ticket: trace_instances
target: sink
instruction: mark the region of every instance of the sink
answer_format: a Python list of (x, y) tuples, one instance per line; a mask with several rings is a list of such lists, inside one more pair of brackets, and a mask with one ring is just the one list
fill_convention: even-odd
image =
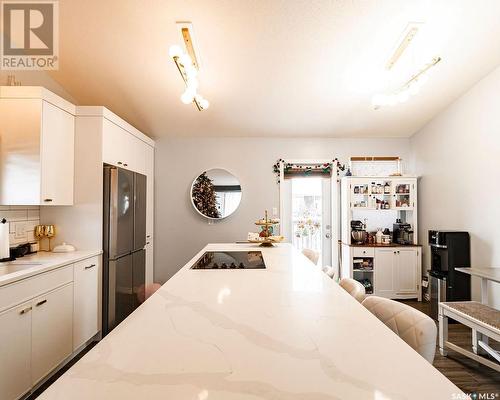
[(16, 272), (22, 271), (33, 267), (42, 265), (42, 263), (30, 262), (18, 262), (14, 261), (14, 262), (1, 263), (0, 266), (0, 276), (5, 275), (7, 275)]

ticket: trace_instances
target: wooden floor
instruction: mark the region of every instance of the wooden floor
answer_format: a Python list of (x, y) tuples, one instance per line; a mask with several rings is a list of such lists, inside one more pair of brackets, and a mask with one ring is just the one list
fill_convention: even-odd
[[(500, 373), (492, 369), (482, 365), (458, 353), (448, 349), (448, 357), (441, 356), (436, 346), (436, 354), (433, 365), (465, 393), (489, 394), (493, 394), (492, 399), (500, 399)], [(471, 330), (463, 325), (459, 324), (449, 324), (449, 340), (461, 347), (471, 350)], [(429, 303), (414, 301), (405, 301), (403, 302), (429, 315)], [(493, 347), (500, 350), (500, 345), (490, 341)]]

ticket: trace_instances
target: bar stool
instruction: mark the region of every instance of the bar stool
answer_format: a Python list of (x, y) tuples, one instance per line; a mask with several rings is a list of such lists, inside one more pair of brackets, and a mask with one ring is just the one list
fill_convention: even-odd
[(349, 278), (342, 278), (339, 283), (341, 287), (345, 290), (360, 303), (364, 300), (366, 295), (365, 291), (365, 287), (359, 282), (353, 279)]
[(313, 262), (316, 266), (319, 258), (319, 253), (311, 249), (304, 248), (302, 251), (303, 256), (304, 255), (312, 262)]
[(436, 345), (437, 328), (435, 323), (430, 317), (408, 305), (392, 300), (375, 296), (369, 296), (362, 303), (367, 309), (430, 363), (432, 364), (435, 355)]

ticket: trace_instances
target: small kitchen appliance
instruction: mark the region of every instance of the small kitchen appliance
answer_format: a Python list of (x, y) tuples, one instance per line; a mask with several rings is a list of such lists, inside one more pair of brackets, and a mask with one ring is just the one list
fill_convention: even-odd
[(430, 230), (428, 236), (429, 243), (431, 250), (431, 268), (429, 271), (430, 281), (431, 315), (436, 321), (438, 317), (438, 306), (439, 302), (450, 301), (469, 301), (471, 297), (470, 276), (454, 269), (461, 267), (470, 267), (470, 238), (468, 232), (454, 231), (444, 231)]
[(365, 226), (362, 221), (356, 220), (352, 220), (351, 223), (351, 234), (352, 238), (356, 244), (364, 244), (366, 240), (367, 232), (366, 234)]
[(403, 223), (399, 218), (393, 225), (393, 243), (404, 245), (408, 245), (413, 244), (413, 231), (411, 225), (408, 223)]

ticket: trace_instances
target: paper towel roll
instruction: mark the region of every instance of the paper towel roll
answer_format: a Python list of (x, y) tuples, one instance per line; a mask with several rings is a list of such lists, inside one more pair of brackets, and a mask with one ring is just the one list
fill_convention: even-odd
[(0, 259), (8, 258), (10, 257), (9, 244), (9, 222), (5, 221), (5, 219), (3, 219), (0, 223)]

